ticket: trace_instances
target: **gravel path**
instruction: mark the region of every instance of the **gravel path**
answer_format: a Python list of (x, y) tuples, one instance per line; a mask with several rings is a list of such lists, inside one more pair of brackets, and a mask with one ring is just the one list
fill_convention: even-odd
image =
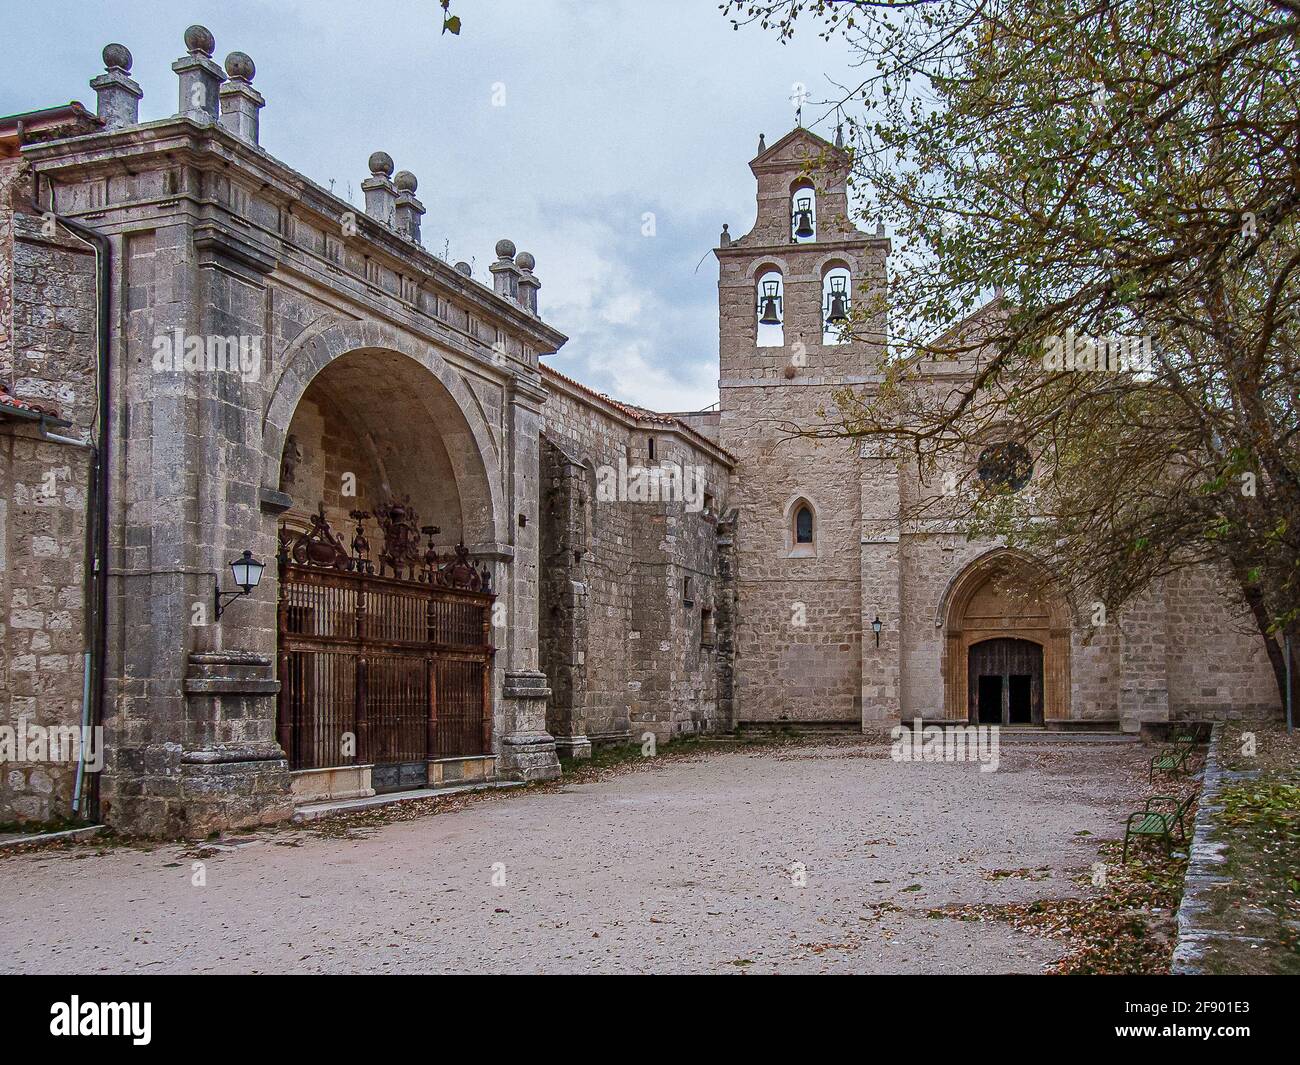
[[(668, 759), (591, 784), (496, 794), (455, 811), (328, 836), (313, 828), (259, 832), (243, 844), (202, 855), (205, 886), (193, 886), (195, 848), (166, 843), (148, 851), (87, 845), (0, 858), (0, 971), (9, 972), (940, 972), (1038, 972), (1061, 953), (1061, 945), (998, 923), (929, 918), (926, 911), (950, 903), (1005, 902), (1078, 893), (1071, 879), (1095, 860), (1099, 838), (1114, 838), (1144, 749), (1135, 744), (1004, 740), (999, 771), (981, 774), (972, 764), (894, 763), (886, 746), (851, 744), (718, 752)], [(995, 870), (1023, 870), (1019, 876), (989, 878)]]

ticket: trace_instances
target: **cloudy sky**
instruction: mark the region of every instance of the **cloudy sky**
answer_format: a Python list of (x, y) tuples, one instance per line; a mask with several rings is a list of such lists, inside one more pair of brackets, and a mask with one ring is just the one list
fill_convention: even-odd
[[(175, 113), (178, 94), (170, 63), (183, 54), (182, 31), (193, 21), (207, 26), (216, 37), (218, 62), (234, 49), (250, 53), (258, 67), (254, 84), (266, 98), (260, 141), (270, 153), (358, 204), (369, 153), (381, 148), (419, 177), (426, 247), (471, 262), (482, 280), (496, 239), (507, 236), (537, 257), (543, 316), (572, 338), (550, 364), (615, 397), (663, 410), (697, 409), (717, 400), (716, 260), (709, 254), (724, 221), (736, 235), (750, 229), (755, 207), (753, 179), (747, 167), (761, 130), (771, 143), (793, 125), (792, 85), (803, 83), (815, 102), (851, 76), (843, 45), (821, 42), (811, 30), (784, 46), (756, 27), (734, 31), (714, 0), (454, 0), (464, 25), (460, 37), (443, 34), (435, 0), (2, 0), (0, 115), (77, 100), (95, 108), (88, 80), (102, 70), (101, 46), (115, 40), (132, 50), (145, 120)], [(809, 124), (825, 110), (809, 103), (804, 118)], [(830, 136), (833, 119), (816, 129)]]

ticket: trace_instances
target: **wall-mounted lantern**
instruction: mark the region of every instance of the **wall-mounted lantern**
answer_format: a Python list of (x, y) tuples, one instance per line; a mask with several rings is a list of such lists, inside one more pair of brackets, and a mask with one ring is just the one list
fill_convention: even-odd
[(872, 623), (871, 622), (871, 627), (875, 636), (875, 643), (877, 648), (879, 647), (879, 643), (882, 626), (882, 622), (877, 613)]
[(265, 567), (264, 563), (254, 558), (249, 550), (244, 550), (241, 556), (230, 563), (234, 582), (240, 590), (232, 592), (222, 592), (217, 581), (215, 587), (216, 618), (220, 618), (226, 606), (235, 599), (250, 594), (259, 584)]

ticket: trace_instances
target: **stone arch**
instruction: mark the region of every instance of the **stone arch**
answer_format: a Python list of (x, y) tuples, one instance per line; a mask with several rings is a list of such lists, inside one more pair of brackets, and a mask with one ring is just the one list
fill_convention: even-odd
[(853, 261), (842, 251), (831, 251), (823, 254), (816, 259), (810, 273), (818, 278), (823, 278), (830, 270), (839, 268), (848, 271), (852, 277), (855, 273)]
[(307, 389), (322, 372), (343, 357), (369, 353), (386, 360), (390, 367), (422, 367), (432, 377), (424, 379), (416, 397), (439, 432), (446, 450), (460, 498), (462, 534), (467, 545), (505, 543), (508, 537), (499, 471), (499, 446), (473, 393), (455, 369), (429, 343), (418, 341), (395, 329), (373, 321), (337, 321), (305, 333), (289, 346), (281, 360), (283, 368), (269, 391), (262, 422), (264, 457), (263, 485), (278, 486), (280, 466), (290, 424)]
[(969, 712), (968, 660), (971, 646), (993, 639), (1008, 638), (1039, 644), (1043, 650), (1043, 714), (1045, 720), (1070, 718), (1070, 653), (1071, 611), (1068, 597), (1045, 565), (1026, 553), (1008, 548), (992, 548), (967, 564), (950, 583), (941, 598), (936, 615), (936, 626), (944, 630), (943, 663), (945, 718), (965, 721)]
[(785, 258), (780, 256), (766, 256), (752, 263), (747, 272), (747, 276), (751, 283), (756, 282), (761, 274), (771, 271), (779, 272), (784, 279), (790, 277), (791, 273), (789, 265)]

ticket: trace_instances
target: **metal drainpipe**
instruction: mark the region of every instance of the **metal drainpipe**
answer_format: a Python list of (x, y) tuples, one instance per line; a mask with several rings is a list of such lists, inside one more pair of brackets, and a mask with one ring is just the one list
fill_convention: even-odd
[[(80, 812), (85, 773), (86, 743), (90, 735), (93, 658), (92, 650), (93, 644), (92, 633), (88, 628), (86, 639), (86, 649), (83, 653), (83, 685), (81, 705), (81, 728), (78, 758), (71, 812), (74, 817)], [(99, 466), (99, 449), (92, 443), (48, 431), (47, 417), (42, 416), (38, 423), (38, 429), (42, 440), (62, 445), (85, 449), (89, 452), (91, 461), (91, 483), (97, 485), (97, 473)], [(95, 527), (91, 521), (90, 498), (87, 502), (87, 523), (85, 553), (88, 560), (94, 557), (94, 537)], [(90, 602), (93, 589), (90, 583), (91, 573), (88, 565), (86, 579), (87, 602)]]
[[(105, 705), (106, 619), (107, 600), (106, 565), (108, 542), (109, 467), (103, 444), (107, 435), (110, 408), (109, 391), (111, 244), (106, 236), (40, 206), (40, 175), (36, 173), (33, 208), (39, 215), (52, 217), (70, 233), (94, 247), (96, 257), (98, 445), (48, 433), (43, 419), (40, 428), (42, 437), (56, 443), (89, 448), (92, 456), (92, 491), (87, 502), (87, 535), (86, 600), (89, 616), (86, 630), (85, 673), (83, 679), (83, 726), (87, 723), (87, 703), (94, 711), (89, 715), (91, 727), (102, 727)], [(76, 815), (83, 800), (85, 742), (81, 746), (72, 814)], [(87, 791), (89, 819), (99, 821), (99, 798), (98, 777), (92, 777), (91, 786)]]

